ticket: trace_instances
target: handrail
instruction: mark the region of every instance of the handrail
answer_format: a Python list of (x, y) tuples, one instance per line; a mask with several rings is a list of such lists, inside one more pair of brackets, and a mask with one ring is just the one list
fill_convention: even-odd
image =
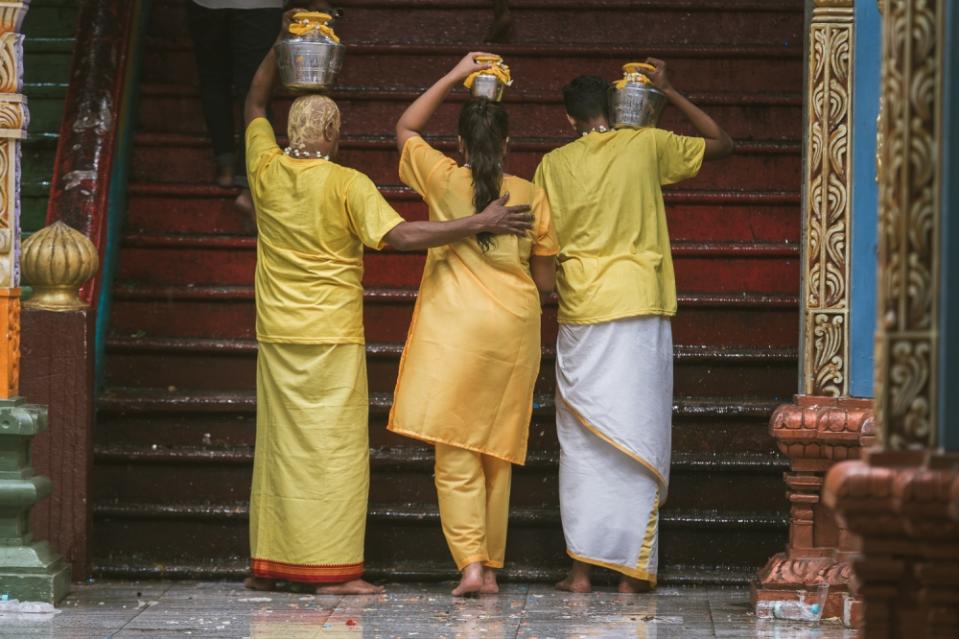
[(125, 111), (129, 110), (133, 95), (127, 85), (133, 70), (131, 65), (142, 30), (143, 0), (83, 0), (78, 14), (75, 46), (56, 155), (46, 218), (46, 224), (62, 221), (87, 235), (96, 246), (100, 256), (101, 270), (81, 291), (81, 297), (96, 308), (99, 292), (110, 272), (109, 247), (112, 239), (109, 233), (109, 198), (122, 136), (121, 126)]
[(95, 244), (100, 260), (100, 270), (80, 291), (81, 298), (96, 312), (96, 336), (93, 355), (99, 381), (110, 311), (111, 289), (126, 202), (127, 175), (129, 169), (135, 108), (138, 95), (139, 54), (151, 0), (82, 0), (77, 22), (76, 40), (47, 209), (46, 224), (61, 221), (85, 234)]

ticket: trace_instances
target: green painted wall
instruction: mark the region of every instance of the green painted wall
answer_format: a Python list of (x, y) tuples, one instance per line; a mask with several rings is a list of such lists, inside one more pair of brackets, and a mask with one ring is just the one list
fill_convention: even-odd
[(22, 199), (21, 227), (25, 236), (42, 227), (46, 212), (49, 189), (72, 57), (77, 14), (77, 0), (32, 0), (23, 25), (25, 66), (24, 79), (24, 92), (28, 98), (30, 113), (29, 137), (22, 145), (21, 195)]

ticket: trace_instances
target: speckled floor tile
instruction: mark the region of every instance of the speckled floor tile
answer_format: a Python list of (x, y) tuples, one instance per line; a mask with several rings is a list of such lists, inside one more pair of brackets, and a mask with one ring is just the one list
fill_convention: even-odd
[(817, 626), (757, 619), (750, 612), (748, 593), (745, 589), (663, 588), (645, 595), (623, 595), (604, 589), (585, 595), (556, 592), (546, 585), (504, 584), (500, 595), (460, 599), (450, 597), (451, 584), (390, 584), (385, 595), (350, 597), (251, 592), (232, 582), (105, 582), (78, 585), (54, 617), (0, 618), (0, 639), (631, 639), (858, 639), (859, 634), (830, 622)]

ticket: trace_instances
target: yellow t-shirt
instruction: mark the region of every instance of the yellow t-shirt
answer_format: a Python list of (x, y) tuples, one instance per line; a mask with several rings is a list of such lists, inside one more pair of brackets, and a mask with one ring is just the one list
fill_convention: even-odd
[(363, 246), (382, 249), (383, 237), (403, 220), (389, 205), (369, 178), (358, 171), (321, 159), (297, 159), (286, 156), (277, 145), (272, 127), (264, 117), (251, 121), (246, 132), (246, 159), (249, 182), (256, 211), (258, 230), (256, 280), (257, 339), (264, 342), (310, 344), (364, 343), (363, 316)]
[[(542, 189), (516, 176), (504, 176), (501, 191), (510, 193), (510, 204), (530, 204), (534, 218), (534, 230), (528, 237), (498, 235), (489, 250), (484, 252), (474, 237), (429, 250), (414, 314), (401, 363), (388, 428), (394, 432), (430, 442), (440, 442), (483, 453), (516, 463), (524, 463), (534, 388), (540, 365), (541, 340), (540, 336), (541, 316), (540, 297), (529, 270), (530, 255), (555, 255), (558, 250), (548, 202)], [(424, 197), (433, 221), (458, 219), (475, 213), (471, 172), (415, 136), (404, 144), (399, 171), (401, 180)]]
[(558, 321), (567, 324), (592, 324), (641, 315), (673, 315), (676, 311), (676, 291), (667, 224), (661, 186), (694, 177), (700, 169), (705, 148), (704, 138), (680, 136), (658, 128), (620, 129), (605, 133), (593, 132), (545, 155), (535, 174), (534, 182), (545, 189), (549, 199), (560, 247), (557, 278), (557, 290), (560, 302)]

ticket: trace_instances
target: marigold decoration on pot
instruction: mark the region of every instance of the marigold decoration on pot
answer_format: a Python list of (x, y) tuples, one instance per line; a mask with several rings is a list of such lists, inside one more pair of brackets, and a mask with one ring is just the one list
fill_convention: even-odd
[(618, 89), (624, 88), (628, 82), (637, 82), (643, 84), (650, 84), (651, 82), (647, 76), (639, 71), (655, 71), (655, 67), (651, 64), (639, 62), (631, 62), (623, 65), (622, 69), (625, 76), (614, 83), (614, 87)]
[(330, 25), (333, 18), (329, 13), (301, 11), (296, 13), (286, 31), (282, 32), (274, 47), (281, 81), (288, 90), (308, 92), (327, 92), (331, 89), (342, 66), (345, 47)]
[(340, 43), (340, 40), (329, 23), (333, 18), (330, 14), (319, 12), (299, 12), (294, 15), (291, 23), (288, 29), (289, 33), (296, 36), (303, 36), (317, 31), (336, 43)]
[(476, 71), (469, 75), (464, 82), (464, 86), (470, 90), (473, 97), (484, 97), (496, 101), (501, 101), (505, 87), (512, 85), (512, 78), (509, 68), (503, 61), (502, 57), (498, 55), (481, 55), (474, 58), (475, 62), (482, 64), (490, 64), (488, 68)]

